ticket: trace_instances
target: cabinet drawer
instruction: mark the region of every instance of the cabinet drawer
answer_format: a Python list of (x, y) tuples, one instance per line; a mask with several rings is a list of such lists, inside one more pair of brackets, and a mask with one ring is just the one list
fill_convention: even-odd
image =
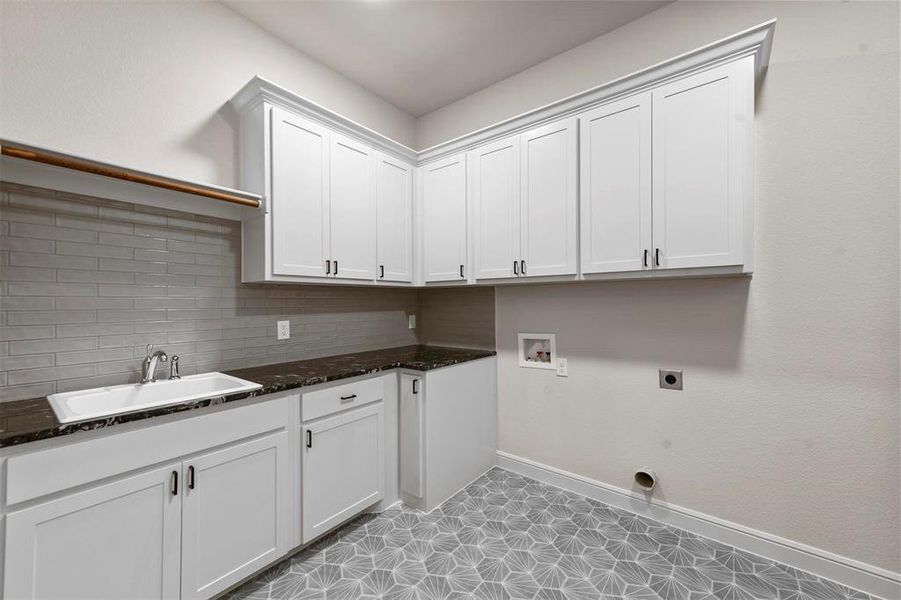
[(305, 422), (344, 410), (384, 399), (384, 383), (382, 377), (375, 377), (302, 394), (301, 407), (301, 419)]

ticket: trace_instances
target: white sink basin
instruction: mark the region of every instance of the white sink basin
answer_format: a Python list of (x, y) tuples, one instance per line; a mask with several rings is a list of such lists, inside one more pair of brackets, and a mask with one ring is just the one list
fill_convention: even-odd
[(130, 384), (63, 393), (51, 394), (48, 399), (60, 422), (67, 423), (139, 411), (156, 407), (256, 390), (262, 388), (260, 384), (255, 383), (221, 373), (215, 372), (188, 376), (175, 380), (167, 380), (143, 384)]

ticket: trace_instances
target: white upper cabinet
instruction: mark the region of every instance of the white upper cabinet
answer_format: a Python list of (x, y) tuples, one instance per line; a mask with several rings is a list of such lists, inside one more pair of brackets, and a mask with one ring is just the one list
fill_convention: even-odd
[(377, 277), (379, 281), (413, 282), (412, 190), (413, 166), (380, 153), (377, 158), (376, 174), (377, 222)]
[(251, 80), (231, 100), (241, 114), (242, 185), (264, 197), (263, 209), (246, 211), (242, 229), (243, 281), (315, 282), (324, 280), (385, 285), (487, 283), (589, 279), (741, 274), (753, 272), (753, 141), (755, 85), (766, 73), (775, 21), (769, 21), (669, 60), (418, 152), (258, 77)]
[(276, 275), (321, 277), (326, 275), (325, 268), (329, 243), (328, 210), (329, 200), (329, 131), (315, 123), (278, 108), (271, 108), (272, 138), (271, 211), (272, 273)]
[(577, 169), (576, 119), (570, 118), (534, 129), (521, 135), (522, 154), (521, 251), (521, 275), (532, 276), (576, 275), (578, 246)]
[(475, 149), (469, 153), (475, 279), (493, 279), (569, 275), (575, 275), (577, 270), (577, 153), (575, 120), (567, 119)]
[(650, 268), (651, 234), (651, 93), (644, 93), (602, 106), (580, 116), (580, 177), (581, 271), (586, 274), (644, 270)]
[(422, 190), (421, 206), (423, 214), (424, 260), (424, 278), (425, 282), (450, 281), (465, 281), (467, 274), (466, 248), (467, 244), (467, 231), (466, 154), (460, 154), (421, 166)]
[(520, 137), (516, 136), (474, 150), (469, 153), (470, 181), (470, 192), (472, 212), (473, 260), (474, 275), (476, 279), (492, 279), (513, 277), (519, 275), (521, 256), (520, 223)]
[(328, 225), (330, 246), (326, 271), (340, 279), (354, 279), (373, 280), (375, 276), (375, 250), (376, 228), (375, 196), (376, 192), (375, 172), (376, 162), (375, 150), (338, 134), (332, 134), (330, 161), (330, 193)]
[(751, 145), (753, 129), (753, 58), (749, 57), (660, 86), (652, 91), (653, 171), (653, 232), (655, 268), (668, 269), (746, 265), (745, 247), (750, 248), (752, 231), (751, 196)]

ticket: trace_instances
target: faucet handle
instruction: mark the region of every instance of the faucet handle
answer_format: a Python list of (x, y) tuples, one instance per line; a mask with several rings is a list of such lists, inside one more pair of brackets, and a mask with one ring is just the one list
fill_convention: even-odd
[(149, 357), (152, 355), (153, 349), (153, 344), (148, 344), (146, 348), (146, 356)]
[(169, 380), (176, 380), (181, 378), (179, 373), (179, 369), (178, 365), (179, 357), (178, 355), (173, 355), (172, 357), (170, 371), (170, 375)]

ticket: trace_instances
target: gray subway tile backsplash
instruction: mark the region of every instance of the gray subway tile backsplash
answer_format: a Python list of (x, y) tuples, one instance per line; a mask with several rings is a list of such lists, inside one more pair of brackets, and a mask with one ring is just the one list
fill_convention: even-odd
[[(304, 285), (240, 284), (240, 223), (0, 182), (0, 397), (1, 401), (135, 381), (148, 343), (180, 356), (181, 374), (218, 370), (425, 342), (483, 346), (494, 346), (493, 288), (477, 288), (453, 291), (454, 306), (442, 304), (440, 290)], [(290, 320), (291, 340), (276, 340), (276, 320)], [(416, 331), (407, 328), (407, 315), (420, 312)]]

